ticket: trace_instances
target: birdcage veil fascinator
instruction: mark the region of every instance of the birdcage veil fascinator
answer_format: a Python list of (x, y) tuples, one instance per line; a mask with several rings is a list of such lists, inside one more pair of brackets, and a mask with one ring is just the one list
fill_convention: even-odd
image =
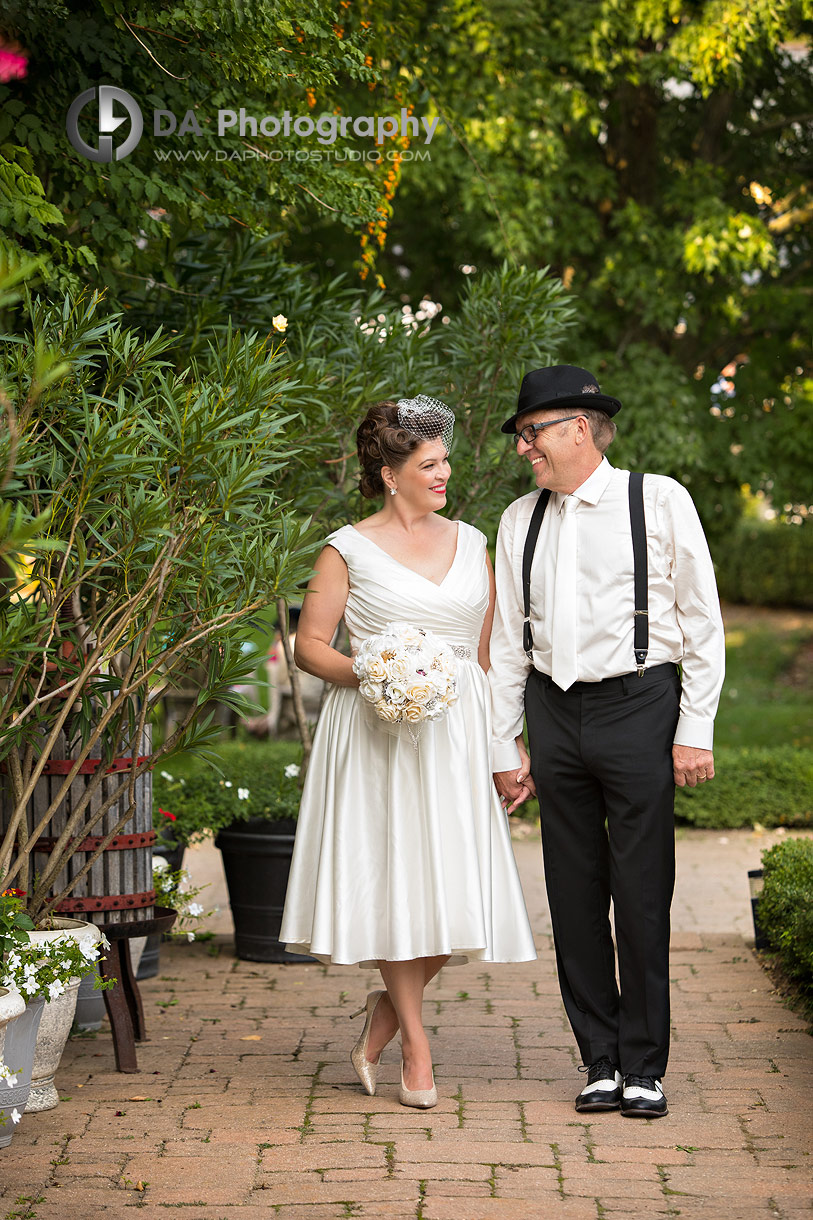
[(455, 418), (451, 409), (439, 399), (420, 394), (410, 399), (399, 399), (396, 404), (399, 424), (402, 428), (424, 440), (441, 438), (447, 451), (451, 448)]

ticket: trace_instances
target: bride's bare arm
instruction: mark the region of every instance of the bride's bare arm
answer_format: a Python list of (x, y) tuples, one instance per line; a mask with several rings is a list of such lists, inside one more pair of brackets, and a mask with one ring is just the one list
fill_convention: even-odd
[(352, 669), (352, 660), (330, 645), (345, 608), (349, 591), (348, 571), (344, 560), (334, 547), (326, 546), (320, 554), (314, 566), (315, 570), (306, 593), (296, 632), (295, 660), (298, 667), (315, 676), (336, 685), (356, 687), (360, 684)]
[(490, 667), (489, 645), (495, 606), (495, 578), (490, 559), (486, 552), (486, 562), (488, 571), (489, 587), (489, 601), (484, 620), (478, 648), (478, 660), (481, 667), (487, 673)]

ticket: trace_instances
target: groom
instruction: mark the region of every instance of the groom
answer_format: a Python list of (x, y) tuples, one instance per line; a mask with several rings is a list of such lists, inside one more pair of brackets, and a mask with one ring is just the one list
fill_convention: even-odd
[[(529, 462), (537, 489), (512, 503), (501, 517), (496, 554), (497, 601), (491, 645), (495, 783), (507, 809), (534, 793), (539, 796), (545, 869), (561, 993), (588, 1078), (576, 1101), (577, 1112), (619, 1109), (624, 1117), (661, 1117), (668, 1112), (662, 1084), (669, 1048), (669, 915), (674, 883), (673, 785), (693, 787), (714, 778), (713, 724), (724, 673), (724, 637), (712, 562), (696, 509), (685, 487), (668, 477), (614, 469), (604, 455), (615, 434), (620, 401), (602, 393), (593, 374), (571, 365), (530, 371), (522, 381), (517, 412), (501, 426), (514, 439), (519, 460)], [(608, 911), (612, 899), (618, 959), (618, 980)], [(527, 718), (530, 764), (522, 740), (523, 712)]]

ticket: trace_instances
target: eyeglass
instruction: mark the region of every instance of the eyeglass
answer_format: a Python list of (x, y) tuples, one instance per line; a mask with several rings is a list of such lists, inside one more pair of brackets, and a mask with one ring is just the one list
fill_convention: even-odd
[(576, 415), (527, 425), (514, 434), (514, 443), (517, 444), (520, 438), (530, 445), (534, 443), (537, 433), (555, 424), (566, 422), (585, 417), (581, 415)]

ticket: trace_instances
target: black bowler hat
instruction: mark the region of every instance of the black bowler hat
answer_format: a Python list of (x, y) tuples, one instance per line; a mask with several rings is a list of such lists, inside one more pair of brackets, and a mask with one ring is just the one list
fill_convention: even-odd
[(601, 410), (611, 417), (621, 408), (621, 403), (613, 397), (602, 394), (596, 378), (586, 370), (570, 365), (556, 365), (526, 373), (522, 380), (516, 413), (502, 424), (501, 431), (510, 434), (514, 433), (517, 418), (528, 411), (545, 409), (578, 407)]

